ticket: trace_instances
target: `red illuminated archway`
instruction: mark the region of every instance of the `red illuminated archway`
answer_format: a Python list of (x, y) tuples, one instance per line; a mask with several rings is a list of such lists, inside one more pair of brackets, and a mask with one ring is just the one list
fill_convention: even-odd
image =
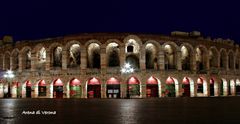
[(69, 86), (70, 90), (70, 98), (81, 98), (82, 92), (81, 84), (80, 80), (79, 80), (75, 78), (71, 79), (73, 80), (70, 80)]
[(108, 98), (120, 98), (120, 84), (119, 79), (118, 81), (115, 77), (111, 77), (111, 78), (107, 80), (107, 88), (106, 93)]
[(89, 79), (87, 83), (87, 97), (90, 98), (101, 98), (101, 84), (99, 80), (97, 78), (93, 77), (94, 78)]
[(147, 85), (146, 89), (147, 87), (146, 93), (147, 97), (158, 97), (159, 96), (158, 83), (157, 79), (155, 77), (151, 76), (150, 79), (149, 77), (146, 83)]
[(214, 88), (215, 80), (216, 79), (212, 78), (210, 80), (210, 96), (214, 96)]
[(46, 96), (47, 95), (46, 90), (47, 92), (46, 88), (46, 84), (45, 80), (40, 80), (38, 84), (38, 96)]
[(201, 77), (197, 79), (197, 93), (204, 94), (204, 92), (203, 85), (204, 81), (202, 77)]
[(53, 94), (54, 98), (63, 98), (63, 83), (59, 78), (57, 79), (53, 82)]
[(190, 81), (188, 77), (184, 77), (183, 81), (182, 81), (183, 95), (183, 96), (188, 97), (190, 97)]
[(26, 96), (27, 98), (31, 98), (31, 94), (32, 88), (31, 87), (32, 85), (30, 81), (27, 81), (25, 82), (26, 86)]
[(166, 96), (171, 97), (175, 97), (176, 95), (176, 89), (175, 91), (176, 87), (175, 89), (175, 83), (176, 83), (173, 78), (174, 77), (168, 77), (166, 81), (165, 90), (164, 92)]
[(130, 98), (134, 97), (132, 98), (136, 97), (136, 98), (140, 96), (140, 84), (139, 80), (135, 77), (130, 77), (127, 81), (127, 98)]

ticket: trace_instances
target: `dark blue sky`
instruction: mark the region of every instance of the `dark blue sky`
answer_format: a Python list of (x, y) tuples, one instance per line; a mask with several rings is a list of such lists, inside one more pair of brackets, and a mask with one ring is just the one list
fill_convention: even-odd
[(132, 32), (151, 33), (170, 34), (170, 32), (176, 30), (185, 31), (200, 30), (205, 36), (228, 38), (240, 42), (240, 7), (236, 0), (220, 1), (216, 2), (208, 0), (167, 0), (160, 2), (160, 0), (147, 0), (144, 2), (137, 0), (113, 0), (109, 1), (103, 0), (94, 0), (96, 1), (88, 0), (61, 0), (63, 1), (57, 0), (14, 0), (16, 1), (9, 0), (0, 2), (0, 39), (5, 34), (13, 35), (15, 40), (44, 38), (86, 32)]

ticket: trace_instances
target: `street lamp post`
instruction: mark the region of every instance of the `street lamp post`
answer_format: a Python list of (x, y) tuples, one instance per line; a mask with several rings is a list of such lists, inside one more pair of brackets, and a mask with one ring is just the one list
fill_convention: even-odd
[(8, 84), (8, 90), (7, 97), (11, 97), (11, 86), (10, 88), (11, 82), (12, 80), (10, 79), (14, 78), (14, 76), (13, 71), (9, 70), (4, 74), (4, 79), (5, 77)]

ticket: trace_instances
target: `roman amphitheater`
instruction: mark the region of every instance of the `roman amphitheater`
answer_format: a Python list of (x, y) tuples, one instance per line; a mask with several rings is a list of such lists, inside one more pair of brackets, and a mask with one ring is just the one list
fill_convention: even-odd
[(233, 96), (240, 95), (240, 66), (239, 68), (240, 60), (239, 46), (231, 40), (218, 38), (216, 39), (201, 36), (200, 32), (195, 31), (191, 32), (186, 32), (174, 31), (169, 36), (156, 34), (122, 33), (86, 33), (75, 35), (69, 35), (61, 37), (33, 40), (14, 41), (11, 36), (5, 36), (0, 42), (0, 66), (1, 72), (0, 93), (0, 97), (25, 98), (126, 98), (179, 97), (210, 97)]

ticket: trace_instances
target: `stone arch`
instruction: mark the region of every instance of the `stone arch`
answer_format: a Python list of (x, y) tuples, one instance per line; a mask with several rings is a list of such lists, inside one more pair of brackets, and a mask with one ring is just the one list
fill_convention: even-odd
[(45, 80), (41, 79), (42, 80), (38, 80), (36, 84), (38, 85), (36, 85), (37, 89), (38, 93), (37, 92), (38, 96), (39, 97), (46, 97), (47, 95), (47, 82), (46, 84)]
[(145, 63), (146, 69), (158, 69), (158, 55), (160, 44), (157, 42), (153, 40), (151, 40), (147, 41), (144, 45), (145, 51)]
[(140, 45), (138, 46), (142, 46), (142, 42), (140, 38), (138, 36), (134, 35), (129, 35), (123, 39), (123, 41), (126, 48), (126, 44), (130, 41), (128, 40), (133, 39)]
[(220, 68), (227, 69), (227, 54), (226, 49), (222, 48), (220, 50)]
[(67, 88), (66, 87), (67, 91), (67, 96), (68, 94), (70, 98), (81, 98), (82, 96), (82, 85), (81, 81), (77, 78), (71, 78), (71, 81), (70, 79), (66, 86)]
[(18, 70), (19, 66), (19, 49), (16, 48), (12, 51), (11, 56), (11, 64), (12, 62), (11, 69), (14, 70)]
[(181, 60), (182, 70), (192, 70), (193, 68), (193, 59), (194, 51), (192, 45), (188, 43), (182, 43), (180, 47), (179, 47), (181, 51)]
[(107, 62), (106, 62), (108, 67), (116, 67), (120, 66), (120, 47), (119, 43), (114, 41), (110, 42), (110, 40), (108, 40), (108, 43), (106, 47), (106, 56), (107, 54), (106, 58)]
[(235, 83), (236, 87), (236, 95), (239, 96), (240, 96), (240, 80), (238, 79), (236, 79), (236, 85)]
[(107, 98), (120, 98), (121, 96), (121, 95), (120, 80), (118, 78), (114, 77), (109, 77), (111, 78), (107, 78), (106, 86), (107, 84), (106, 92)]
[(197, 71), (199, 71), (205, 70), (209, 67), (207, 67), (208, 59), (208, 52), (207, 48), (203, 45), (197, 45), (195, 50), (196, 50), (195, 56), (196, 60), (196, 65), (197, 69), (196, 67)]
[[(134, 60), (134, 63), (129, 63), (134, 65), (132, 66), (136, 66), (134, 67), (138, 69), (140, 68), (140, 57), (142, 53), (141, 46), (142, 48), (142, 42), (140, 38), (134, 35), (130, 35), (126, 37), (125, 37), (123, 41), (124, 41), (125, 51), (125, 62), (129, 62), (129, 58), (130, 60)], [(135, 65), (133, 64), (137, 64), (138, 65)]]
[(193, 79), (189, 77), (185, 76), (182, 81), (182, 86), (183, 92), (182, 96), (189, 97), (194, 97), (195, 95), (195, 88)]
[(11, 69), (10, 66), (10, 52), (8, 51), (6, 51), (4, 55), (4, 69), (6, 70), (10, 70)]
[(209, 52), (209, 67), (212, 68), (218, 68), (218, 66), (219, 60), (218, 62), (219, 58), (219, 53), (216, 47), (215, 46), (211, 46), (213, 47), (210, 47)]
[(172, 76), (170, 76), (166, 79), (165, 84), (165, 91), (162, 92), (166, 95), (164, 96), (171, 97), (178, 97), (179, 95), (179, 83), (177, 79)]
[(71, 40), (73, 41), (69, 41), (64, 48), (64, 51), (66, 51), (67, 66), (68, 68), (72, 68), (80, 66), (81, 62), (81, 48), (82, 46), (80, 42), (75, 40)]
[(53, 98), (63, 98), (63, 92), (64, 88), (62, 87), (64, 87), (64, 83), (63, 82), (60, 78), (55, 78), (57, 79), (54, 79), (50, 85), (50, 92), (54, 93), (52, 94)]
[(99, 44), (96, 42), (91, 42), (87, 47), (87, 67), (90, 68), (100, 68), (101, 66), (101, 48), (100, 44)]
[(208, 85), (206, 79), (203, 77), (199, 77), (197, 80), (197, 96), (201, 96), (200, 97), (204, 96), (208, 96)]
[(61, 69), (62, 65), (62, 52), (63, 48), (62, 44), (56, 42), (52, 43), (48, 48), (49, 48), (50, 55), (49, 53), (50, 57), (50, 67), (58, 68), (60, 67)]
[(45, 70), (45, 66), (47, 55), (47, 49), (45, 45), (40, 43), (36, 45), (31, 52), (31, 57), (36, 57), (36, 69), (41, 70)]
[(149, 97), (160, 97), (161, 95), (161, 83), (159, 79), (154, 76), (152, 76), (148, 78), (146, 84), (146, 96)]
[(31, 49), (32, 51), (31, 47), (27, 46), (26, 46), (22, 48), (20, 52), (21, 60), (19, 61), (22, 61), (22, 69), (30, 69), (31, 67)]
[(221, 97), (222, 96), (227, 96), (228, 92), (228, 83), (226, 79), (225, 78), (221, 78), (220, 82), (219, 86), (220, 84), (219, 88)]
[(135, 76), (132, 76), (128, 78), (126, 82), (127, 82), (127, 98), (140, 98), (141, 96), (141, 83), (139, 79)]
[(177, 53), (179, 51), (179, 47), (173, 42), (165, 42), (162, 46), (162, 47), (164, 51), (165, 61), (164, 59), (165, 66), (165, 70), (172, 69), (177, 69), (176, 65), (177, 65), (178, 58)]
[(101, 98), (101, 90), (102, 90), (101, 86), (101, 82), (99, 78), (97, 77), (90, 77), (92, 78), (88, 78), (88, 80), (86, 82), (86, 86), (85, 86), (86, 88), (87, 98)]
[(231, 70), (235, 69), (234, 63), (235, 65), (234, 60), (235, 62), (235, 56), (233, 51), (231, 50), (229, 50), (228, 55), (228, 65), (229, 69), (233, 69)]

